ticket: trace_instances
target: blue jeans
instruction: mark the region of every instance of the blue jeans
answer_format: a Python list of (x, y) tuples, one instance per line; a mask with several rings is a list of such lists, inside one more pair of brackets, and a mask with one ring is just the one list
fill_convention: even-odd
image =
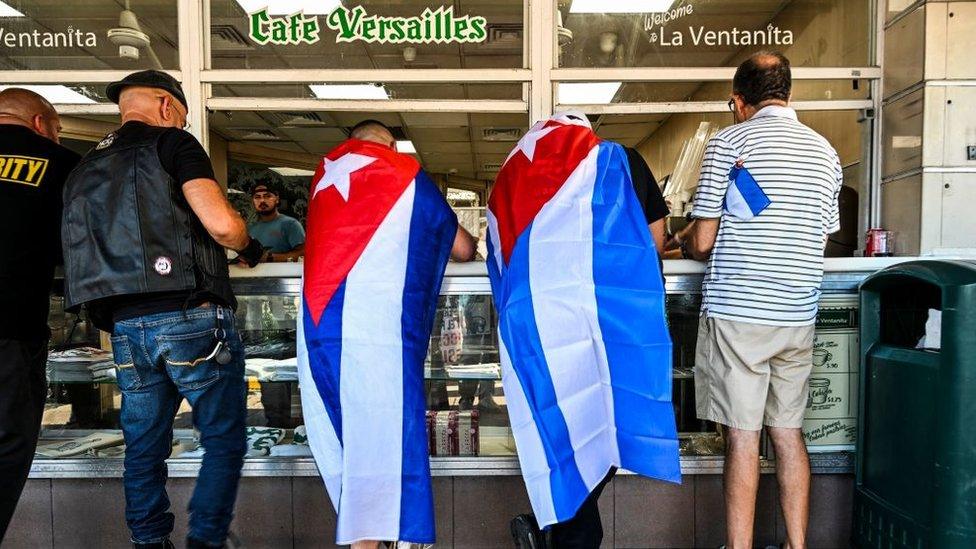
[(121, 422), (126, 445), (124, 481), (126, 504), (126, 521), (134, 543), (154, 543), (166, 539), (173, 530), (174, 519), (165, 487), (167, 472), (165, 461), (171, 453), (174, 417), (182, 399), (186, 398), (193, 410), (193, 420), (205, 451), (194, 492), (189, 505), (189, 535), (200, 541), (218, 546), (224, 543), (232, 518), (246, 445), (245, 427), (246, 411), (246, 392), (243, 345), (235, 328), (233, 312), (227, 308), (221, 309), (224, 318), (219, 321), (233, 358), (228, 365), (221, 365), (209, 358), (216, 345), (217, 307), (210, 305), (187, 310), (155, 314), (116, 322), (112, 341), (122, 399)]

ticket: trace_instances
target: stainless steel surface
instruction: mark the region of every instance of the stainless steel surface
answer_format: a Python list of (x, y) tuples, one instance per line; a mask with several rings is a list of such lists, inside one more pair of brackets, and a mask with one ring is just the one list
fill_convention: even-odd
[[(233, 277), (232, 284), (236, 295), (268, 295), (298, 294), (301, 287), (301, 277), (264, 277), (260, 278), (242, 277)], [(449, 269), (442, 285), (441, 294), (491, 294), (490, 281), (484, 274), (475, 272), (455, 275)], [(825, 272), (822, 288), (825, 294), (838, 293), (856, 293), (858, 284), (874, 271), (861, 271)], [(680, 273), (678, 274), (666, 274), (666, 292), (670, 294), (691, 293), (700, 293), (703, 273)]]
[[(121, 478), (123, 470), (123, 459), (35, 459), (29, 478), (38, 479), (93, 478)], [(431, 458), (431, 474), (436, 477), (493, 476), (521, 475), (517, 457), (456, 457), (452, 458)], [(316, 477), (320, 475), (312, 458), (250, 458), (245, 460), (242, 474), (247, 477)], [(811, 467), (814, 474), (849, 474), (853, 472), (853, 454), (845, 452), (810, 455)], [(680, 461), (683, 475), (713, 475), (722, 473), (724, 461), (723, 456), (683, 456)], [(200, 467), (201, 459), (172, 459), (167, 461), (169, 476), (175, 478), (196, 477)], [(774, 473), (776, 460), (765, 459), (761, 461), (762, 473)], [(623, 470), (620, 474), (633, 474)]]

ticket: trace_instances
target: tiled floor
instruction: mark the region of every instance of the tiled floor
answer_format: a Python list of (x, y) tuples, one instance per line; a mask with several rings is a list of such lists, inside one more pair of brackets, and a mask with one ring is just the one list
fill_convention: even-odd
[[(725, 517), (720, 475), (687, 476), (680, 486), (629, 475), (617, 476), (607, 487), (600, 502), (605, 532), (604, 547), (637, 548), (718, 547), (724, 540)], [(124, 500), (120, 479), (60, 479), (29, 481), (2, 549), (70, 548), (129, 548), (124, 519)], [(244, 478), (242, 482), (232, 529), (249, 548), (333, 548), (335, 514), (319, 479), (303, 477)], [(514, 476), (440, 477), (433, 479), (439, 548), (488, 549), (513, 547), (507, 524), (511, 517), (530, 510), (522, 479)], [(816, 475), (812, 488), (809, 540), (811, 548), (835, 548), (848, 547), (853, 481), (850, 475)], [(757, 506), (756, 545), (781, 543), (785, 538), (785, 527), (778, 506), (778, 492), (773, 475), (763, 475)], [(168, 486), (175, 523), (173, 539), (181, 542), (186, 532), (186, 511), (195, 479), (170, 479)]]

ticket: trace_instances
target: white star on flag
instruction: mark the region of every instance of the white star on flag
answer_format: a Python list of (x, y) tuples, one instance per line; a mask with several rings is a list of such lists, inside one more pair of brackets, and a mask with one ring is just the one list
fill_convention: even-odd
[(350, 174), (363, 168), (374, 162), (377, 158), (353, 153), (347, 153), (336, 160), (324, 159), (325, 166), (323, 175), (315, 186), (312, 197), (314, 199), (318, 192), (334, 186), (345, 201), (348, 201), (350, 186)]
[(520, 149), (530, 162), (533, 161), (537, 142), (560, 126), (547, 126), (549, 127), (534, 128), (530, 129), (522, 139), (520, 139), (515, 149), (512, 150), (506, 160), (506, 164)]

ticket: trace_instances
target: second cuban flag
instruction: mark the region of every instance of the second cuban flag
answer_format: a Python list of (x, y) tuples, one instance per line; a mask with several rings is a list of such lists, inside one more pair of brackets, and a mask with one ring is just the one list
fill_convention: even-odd
[(525, 483), (537, 521), (543, 527), (572, 518), (588, 495), (613, 467), (621, 467), (642, 475), (679, 483), (680, 477), (677, 436), (671, 398), (671, 343), (665, 321), (665, 294), (656, 251), (631, 182), (626, 152), (620, 145), (597, 138), (583, 115), (558, 115), (532, 127), (506, 161), (497, 178), (488, 206), (488, 269), (498, 314), (504, 389)]

